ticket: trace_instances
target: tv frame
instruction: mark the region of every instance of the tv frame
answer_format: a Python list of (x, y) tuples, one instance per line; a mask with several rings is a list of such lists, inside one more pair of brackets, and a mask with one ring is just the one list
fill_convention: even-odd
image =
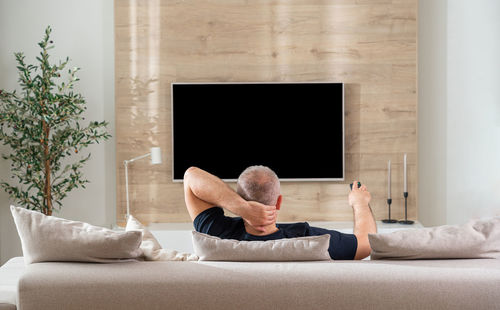
[[(174, 119), (173, 115), (174, 111), (173, 102), (173, 91), (174, 85), (201, 85), (224, 84), (341, 84), (342, 86), (342, 158), (342, 170), (343, 178), (279, 178), (280, 182), (338, 182), (345, 181), (345, 107), (345, 83), (341, 82), (313, 81), (309, 82), (171, 82), (171, 139), (172, 151), (171, 155), (172, 161), (172, 183), (183, 183), (183, 179), (174, 179)], [(238, 179), (221, 179), (226, 182), (236, 182)]]

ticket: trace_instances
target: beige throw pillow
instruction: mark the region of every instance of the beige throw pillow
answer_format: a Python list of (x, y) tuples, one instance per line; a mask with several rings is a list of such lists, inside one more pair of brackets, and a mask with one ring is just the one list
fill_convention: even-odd
[(453, 259), (476, 258), (500, 258), (500, 216), (495, 218), (487, 219), (472, 220), (463, 225), (450, 225), (426, 228), (397, 231), (389, 234), (370, 234), (369, 239), (372, 250), (371, 259)]
[(139, 247), (142, 239), (140, 231), (118, 232), (104, 228), (93, 226), (87, 223), (63, 219), (51, 216), (47, 216), (39, 212), (31, 211), (11, 205), (11, 211), (21, 240), (24, 259), (26, 264), (41, 262), (58, 261), (99, 262), (104, 263), (135, 259), (141, 256), (142, 252)]
[(327, 260), (331, 259), (328, 251), (330, 238), (328, 234), (324, 235), (283, 239), (264, 241), (241, 241), (229, 239), (224, 239), (193, 231), (192, 236), (194, 250), (200, 260), (209, 261), (304, 261)]
[(140, 247), (143, 252), (143, 259), (150, 261), (197, 261), (198, 257), (195, 254), (181, 253), (175, 250), (163, 249), (160, 244), (150, 231), (146, 228), (137, 219), (130, 215), (129, 214), (126, 227), (126, 231), (140, 231), (142, 234), (142, 241)]

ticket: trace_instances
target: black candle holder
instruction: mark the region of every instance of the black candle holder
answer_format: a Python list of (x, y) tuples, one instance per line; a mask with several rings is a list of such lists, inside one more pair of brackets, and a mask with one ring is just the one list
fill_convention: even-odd
[(410, 225), (414, 223), (414, 221), (408, 220), (407, 217), (407, 204), (408, 192), (404, 192), (405, 204), (405, 220), (400, 220), (399, 223), (402, 224)]
[(388, 200), (387, 198), (388, 208), (388, 219), (383, 219), (382, 222), (385, 223), (397, 223), (398, 221), (394, 219), (391, 219), (391, 206), (392, 200), (390, 197)]

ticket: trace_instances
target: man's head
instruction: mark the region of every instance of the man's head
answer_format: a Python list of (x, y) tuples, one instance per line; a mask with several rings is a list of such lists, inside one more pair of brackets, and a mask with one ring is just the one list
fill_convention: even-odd
[(250, 166), (241, 173), (237, 182), (237, 193), (243, 198), (248, 201), (255, 201), (263, 204), (275, 206), (279, 209), (281, 204), (280, 185), (279, 179), (274, 171), (267, 167), (263, 166)]

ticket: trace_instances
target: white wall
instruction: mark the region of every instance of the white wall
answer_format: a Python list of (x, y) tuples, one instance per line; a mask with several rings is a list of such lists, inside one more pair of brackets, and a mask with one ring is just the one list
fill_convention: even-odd
[(447, 84), (447, 2), (442, 0), (420, 0), (419, 5), (418, 70), (419, 99), (418, 108), (418, 157), (419, 177), (418, 218), (425, 225), (438, 225), (446, 222), (446, 190), (436, 184), (446, 184), (446, 132), (447, 94), (446, 90)]
[(500, 214), (500, 133), (500, 2), (496, 0), (471, 1), (465, 0), (457, 1), (448, 1), (448, 120), (447, 125), (448, 133), (447, 147), (448, 151), (447, 220), (451, 223), (457, 223), (472, 217)]
[(425, 225), (454, 224), (462, 223), (471, 218), (500, 215), (500, 121), (500, 18), (500, 2), (496, 0), (471, 1), (467, 0), (438, 1), (434, 0), (421, 0), (419, 6), (419, 218)]
[[(86, 120), (105, 120), (110, 122), (109, 132), (114, 135), (114, 43), (113, 0), (48, 0), (40, 1), (18, 0), (2, 0), (0, 6), (0, 88), (11, 90), (17, 86), (17, 73), (13, 53), (22, 50), (26, 55), (27, 62), (35, 62), (34, 58), (39, 52), (38, 42), (42, 39), (45, 27), (50, 24), (53, 30), (52, 37), (56, 46), (51, 53), (51, 60), (64, 59), (67, 55), (72, 59), (70, 66), (77, 66), (82, 68), (79, 74), (81, 80), (76, 89), (86, 98), (87, 104)], [(90, 181), (86, 189), (75, 190), (63, 201), (64, 207), (59, 215), (66, 218), (84, 221), (97, 225), (109, 226), (115, 223), (115, 153), (114, 138), (104, 143), (88, 147), (93, 156), (82, 172)], [(11, 257), (21, 255), (20, 244), (8, 209), (10, 201), (3, 191), (0, 195), (0, 264)], [(9, 174), (9, 164), (5, 161), (0, 159), (0, 178), (5, 179)], [(5, 152), (6, 148), (1, 146), (0, 151)]]

